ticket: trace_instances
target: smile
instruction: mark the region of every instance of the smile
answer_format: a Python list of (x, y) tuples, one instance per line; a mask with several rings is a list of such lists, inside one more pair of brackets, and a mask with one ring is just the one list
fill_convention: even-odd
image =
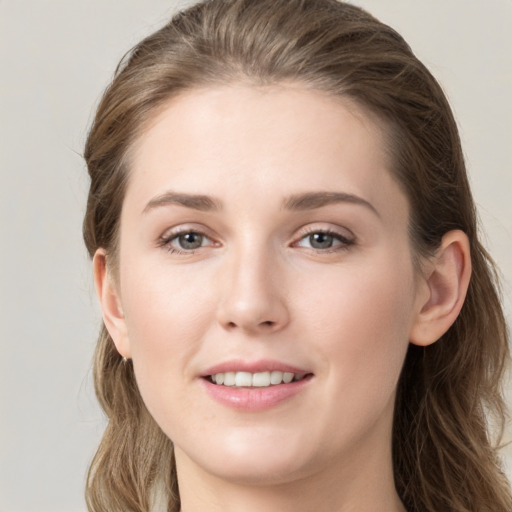
[(205, 370), (200, 377), (205, 391), (215, 402), (232, 409), (239, 411), (253, 412), (267, 410), (287, 401), (311, 387), (315, 375), (303, 368), (293, 366), (280, 361), (267, 359), (256, 361), (228, 361), (220, 363)]
[(265, 387), (274, 386), (282, 384), (288, 384), (294, 381), (299, 381), (305, 378), (306, 373), (294, 373), (275, 370), (273, 371), (266, 371), (253, 373), (245, 371), (236, 371), (217, 373), (208, 377), (213, 384), (231, 387), (242, 387), (246, 388), (255, 387)]

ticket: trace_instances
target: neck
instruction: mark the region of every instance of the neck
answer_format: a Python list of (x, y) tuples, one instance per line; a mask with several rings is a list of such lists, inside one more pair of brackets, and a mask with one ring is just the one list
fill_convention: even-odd
[(377, 443), (368, 443), (362, 448), (355, 449), (342, 460), (332, 461), (320, 471), (270, 485), (253, 482), (239, 482), (222, 478), (207, 472), (198, 466), (176, 447), (176, 455), (182, 512), (259, 512), (263, 510), (278, 510), (282, 512), (356, 512), (374, 512), (379, 509), (388, 512), (405, 512), (394, 485), (391, 451), (391, 442), (384, 446), (380, 436)]
[(203, 480), (200, 487), (189, 489), (182, 483), (180, 487), (182, 502), (181, 512), (238, 512), (242, 510), (246, 512), (259, 512), (263, 510), (278, 510), (282, 512), (335, 512), (374, 512), (379, 509), (388, 512), (406, 512), (393, 486), (384, 487), (381, 477), (373, 482), (366, 481), (364, 485), (358, 485), (353, 481), (330, 482), (325, 479), (310, 479), (294, 482), (294, 483), (260, 487), (235, 484), (227, 485), (223, 482), (222, 491), (214, 489)]

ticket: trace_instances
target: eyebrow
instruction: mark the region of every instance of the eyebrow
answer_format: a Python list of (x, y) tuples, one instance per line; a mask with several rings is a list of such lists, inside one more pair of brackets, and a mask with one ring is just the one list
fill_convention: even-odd
[(219, 211), (222, 207), (221, 202), (218, 200), (206, 195), (191, 194), (168, 191), (154, 198), (148, 202), (143, 211), (144, 214), (158, 207), (172, 205), (178, 205), (197, 210), (204, 211)]
[(312, 192), (301, 194), (292, 195), (283, 202), (283, 208), (289, 210), (300, 211), (316, 209), (332, 204), (341, 203), (348, 203), (362, 206), (368, 209), (380, 218), (380, 215), (376, 208), (368, 201), (356, 195), (342, 192), (322, 192)]
[[(354, 204), (364, 206), (380, 218), (380, 214), (372, 204), (364, 199), (356, 195), (342, 192), (333, 192), (321, 191), (319, 192), (311, 192), (299, 194), (295, 194), (285, 199), (282, 204), (283, 209), (294, 211), (302, 211), (318, 209), (331, 204), (342, 203)], [(168, 191), (154, 198), (148, 202), (143, 211), (144, 214), (156, 208), (171, 205), (179, 205), (188, 208), (206, 212), (213, 211), (218, 211), (222, 209), (222, 205), (221, 201), (208, 195), (181, 193), (172, 191)]]

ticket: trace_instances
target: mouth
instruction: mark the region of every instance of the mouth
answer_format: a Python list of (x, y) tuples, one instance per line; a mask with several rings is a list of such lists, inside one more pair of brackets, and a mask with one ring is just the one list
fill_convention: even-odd
[(205, 376), (206, 380), (215, 385), (234, 388), (266, 388), (301, 381), (313, 375), (310, 373), (295, 373), (286, 371), (272, 370), (253, 373), (245, 371), (235, 371), (221, 372)]
[(221, 362), (207, 369), (200, 375), (205, 390), (212, 399), (222, 405), (240, 412), (253, 412), (267, 410), (286, 402), (299, 394), (305, 393), (309, 389), (314, 378), (314, 374), (306, 369), (290, 365), (286, 362), (270, 359), (252, 361), (239, 359)]

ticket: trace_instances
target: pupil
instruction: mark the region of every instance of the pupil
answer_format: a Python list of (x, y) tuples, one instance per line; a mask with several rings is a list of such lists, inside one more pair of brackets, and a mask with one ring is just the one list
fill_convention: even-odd
[(187, 233), (179, 237), (179, 242), (181, 247), (185, 249), (196, 249), (202, 246), (202, 235), (195, 233)]
[(333, 242), (333, 236), (325, 233), (316, 233), (311, 235), (310, 236), (310, 243), (313, 248), (321, 249), (330, 248)]

